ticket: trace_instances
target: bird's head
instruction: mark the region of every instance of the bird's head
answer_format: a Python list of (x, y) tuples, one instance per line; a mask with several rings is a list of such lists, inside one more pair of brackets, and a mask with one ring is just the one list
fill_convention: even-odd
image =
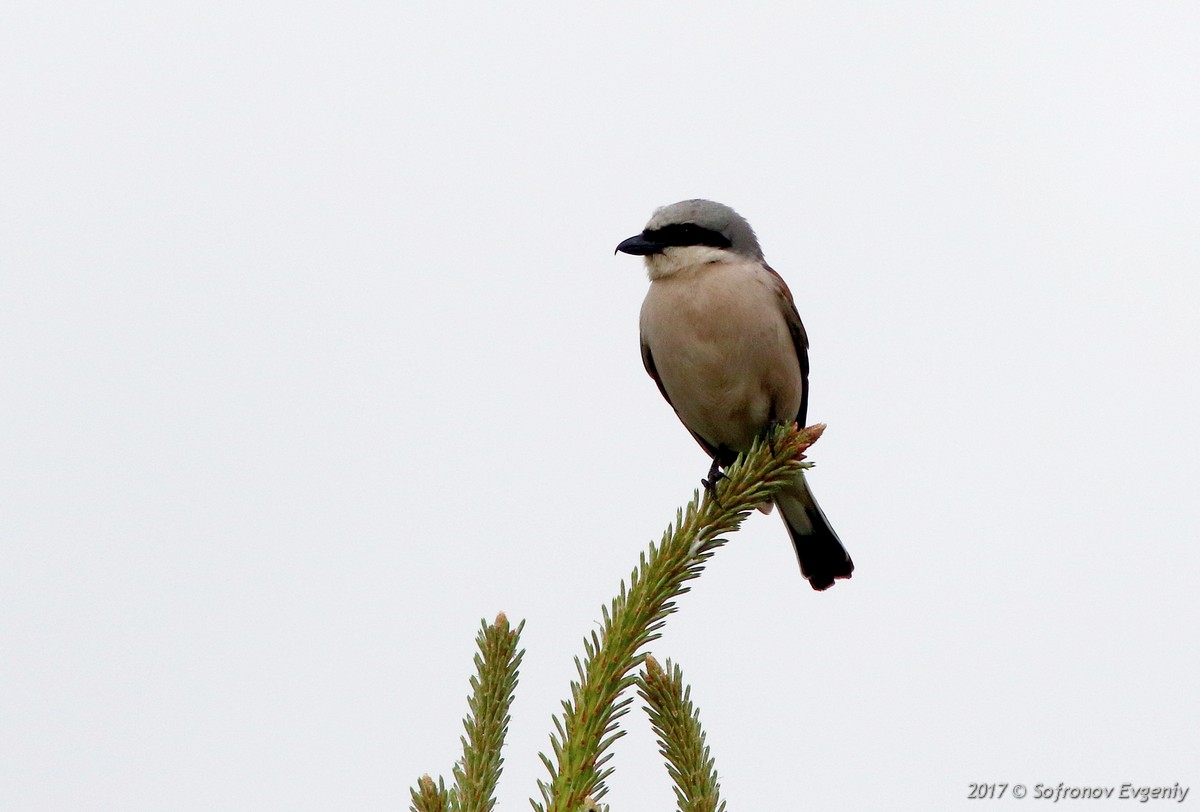
[(763, 257), (758, 241), (749, 223), (729, 206), (703, 199), (690, 199), (656, 209), (641, 233), (623, 241), (617, 246), (616, 251), (645, 257), (650, 279), (657, 279), (687, 267), (740, 257), (761, 261)]

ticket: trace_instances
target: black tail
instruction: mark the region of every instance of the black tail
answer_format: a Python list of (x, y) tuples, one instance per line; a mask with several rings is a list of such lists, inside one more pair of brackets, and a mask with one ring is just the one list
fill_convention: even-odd
[(825, 590), (834, 584), (835, 580), (851, 577), (854, 567), (851, 559), (814, 498), (801, 472), (794, 485), (777, 494), (775, 501), (779, 508), (792, 540), (802, 573), (816, 591)]

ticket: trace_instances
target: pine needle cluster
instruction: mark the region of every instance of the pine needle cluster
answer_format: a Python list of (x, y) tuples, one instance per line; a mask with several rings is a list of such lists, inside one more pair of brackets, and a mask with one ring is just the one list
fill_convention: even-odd
[(719, 785), (714, 761), (706, 743), (698, 712), (691, 700), (691, 689), (684, 682), (681, 668), (667, 659), (665, 670), (653, 656), (646, 656), (644, 668), (637, 679), (638, 693), (646, 703), (646, 710), (659, 743), (660, 753), (666, 758), (668, 774), (673, 781), (679, 812), (725, 812), (725, 803), (719, 798)]
[(524, 651), (517, 648), (523, 623), (511, 630), (507, 617), (501, 612), (491, 625), (484, 623), (476, 639), (478, 651), (474, 658), (476, 673), (470, 680), (472, 692), (468, 699), (469, 713), (463, 722), (466, 735), (461, 738), (463, 755), (453, 769), (454, 785), (448, 789), (440, 777), (436, 784), (427, 774), (411, 792), (413, 812), (491, 812), (494, 806), (495, 789), (502, 770), (503, 760), (501, 752), (510, 719), (510, 710), (518, 678), (519, 667)]

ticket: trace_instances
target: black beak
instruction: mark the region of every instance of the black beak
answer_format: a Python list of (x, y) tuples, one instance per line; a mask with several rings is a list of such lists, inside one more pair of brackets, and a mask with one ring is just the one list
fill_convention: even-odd
[(648, 238), (645, 232), (621, 241), (613, 253), (620, 252), (633, 255), (646, 256), (661, 253), (666, 246), (652, 238)]

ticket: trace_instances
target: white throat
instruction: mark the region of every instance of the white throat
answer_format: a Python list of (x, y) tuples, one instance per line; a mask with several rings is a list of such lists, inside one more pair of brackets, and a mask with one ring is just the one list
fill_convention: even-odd
[(645, 261), (649, 278), (653, 281), (673, 274), (687, 268), (731, 260), (737, 256), (728, 250), (709, 246), (693, 245), (689, 246), (674, 246), (666, 248), (660, 253), (646, 256)]

